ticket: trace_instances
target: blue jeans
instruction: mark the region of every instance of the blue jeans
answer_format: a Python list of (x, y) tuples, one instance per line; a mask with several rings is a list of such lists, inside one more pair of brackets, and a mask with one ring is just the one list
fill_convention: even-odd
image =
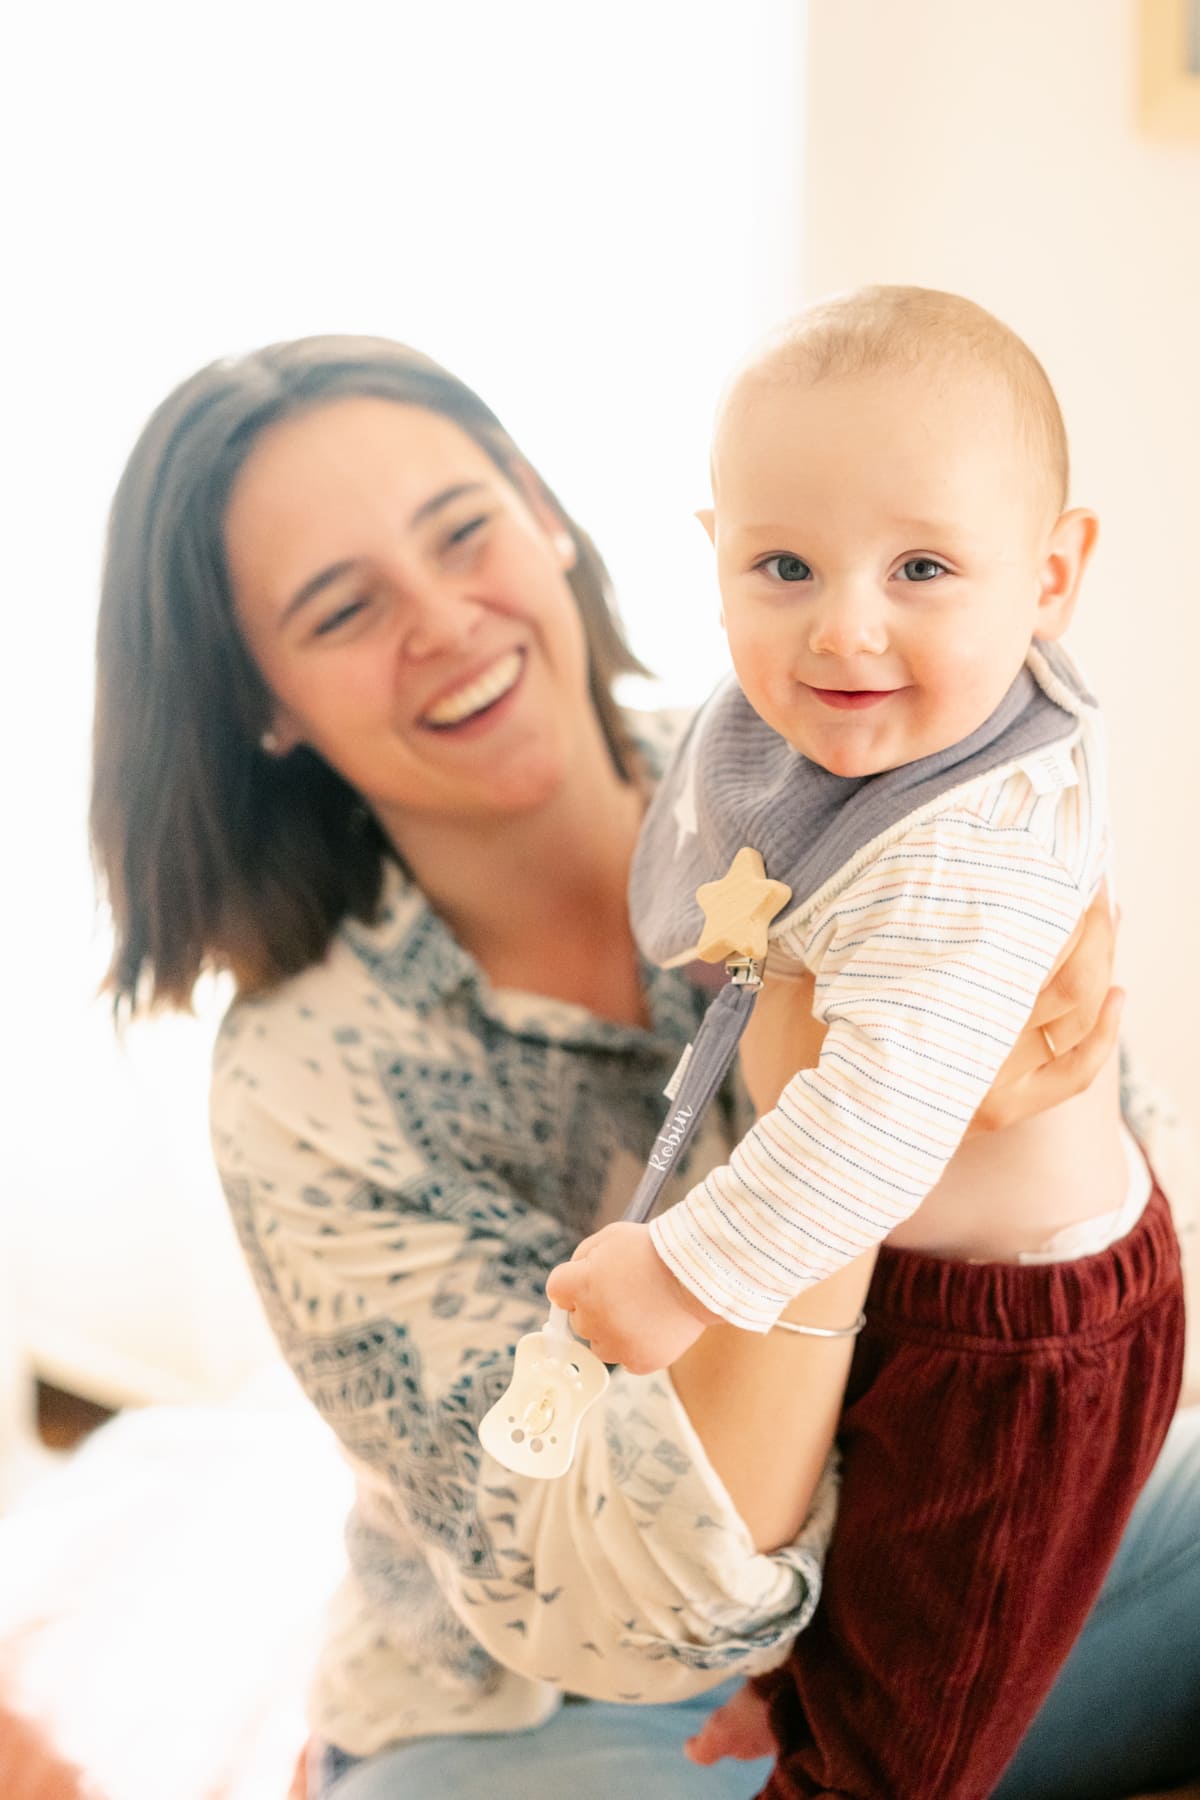
[[(1141, 1496), (1093, 1613), (993, 1800), (1116, 1800), (1200, 1776), (1200, 1406), (1177, 1416), (1153, 1475)], [(682, 1745), (730, 1687), (688, 1702), (643, 1708), (591, 1702), (564, 1705), (549, 1724), (531, 1733), (419, 1739), (358, 1761), (329, 1750), (313, 1800), (436, 1800), (614, 1800), (629, 1795), (654, 1800), (750, 1800), (764, 1782), (770, 1763), (725, 1763), (700, 1770), (683, 1758)]]

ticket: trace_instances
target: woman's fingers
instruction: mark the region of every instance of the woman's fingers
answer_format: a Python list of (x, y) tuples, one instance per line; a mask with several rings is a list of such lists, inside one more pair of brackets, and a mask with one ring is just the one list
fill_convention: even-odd
[(1048, 1026), (1057, 1052), (1061, 1049), (1055, 1023), (1074, 1019), (1073, 1027), (1065, 1032), (1064, 1044), (1071, 1049), (1087, 1035), (1099, 1015), (1111, 985), (1115, 950), (1116, 922), (1109, 908), (1107, 889), (1102, 886), (1061, 951), (1055, 966), (1037, 998), (1029, 1018), (1034, 1027)]
[(1086, 1090), (1115, 1049), (1124, 997), (1122, 990), (1109, 989), (1091, 1030), (1067, 1047), (1059, 1047), (1060, 1030), (1065, 1038), (1073, 1027), (1056, 1023), (1050, 1031), (1056, 1054), (1051, 1056), (1039, 1030), (1025, 1029), (972, 1121), (971, 1130), (993, 1131), (1038, 1114)]
[[(1029, 1080), (1036, 1084), (1039, 1100), (1038, 1110), (1043, 1110), (1073, 1096), (1087, 1088), (1111, 1055), (1117, 1044), (1124, 992), (1114, 988), (1107, 993), (1095, 1023), (1089, 1032), (1072, 1047), (1059, 1053), (1036, 1070)], [(1057, 1049), (1058, 1037), (1055, 1029), (1054, 1040)]]
[[(1057, 1019), (1047, 1028), (1050, 1032), (1050, 1044), (1043, 1035), (1040, 1024), (1031, 1018), (1023, 1029), (997, 1074), (994, 1084), (981, 1106), (981, 1112), (1007, 1101), (1037, 1071), (1052, 1061), (1061, 1050), (1074, 1049), (1080, 1038), (1080, 1032), (1069, 1028), (1065, 1020)], [(1013, 1116), (1021, 1116), (1022, 1107), (1019, 1103), (1013, 1110)]]
[[(1086, 1069), (1101, 1067), (1111, 1047), (1106, 1026), (1092, 1046), (1088, 1042), (1110, 997), (1116, 922), (1109, 910), (1106, 890), (1101, 888), (1064, 946), (1056, 964), (1035, 1001), (1026, 1026), (999, 1072), (992, 1096), (985, 1101), (977, 1122), (994, 1129), (997, 1117), (1006, 1123), (1024, 1114), (1025, 1104), (1011, 1090), (1037, 1073), (1056, 1064), (1057, 1071), (1048, 1088), (1064, 1099), (1087, 1084)], [(1069, 1063), (1064, 1059), (1087, 1043), (1088, 1055)], [(1035, 1111), (1055, 1102), (1038, 1102)]]

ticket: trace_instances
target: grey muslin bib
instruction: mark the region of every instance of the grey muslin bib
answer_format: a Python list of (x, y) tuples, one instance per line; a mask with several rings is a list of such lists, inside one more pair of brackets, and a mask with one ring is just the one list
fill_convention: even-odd
[(1038, 644), (994, 713), (971, 736), (933, 755), (871, 777), (839, 778), (802, 756), (758, 717), (731, 677), (697, 713), (648, 810), (631, 868), (630, 907), (634, 932), (643, 955), (659, 964), (690, 960), (703, 926), (695, 889), (723, 875), (739, 849), (748, 844), (762, 855), (767, 876), (788, 883), (793, 896), (780, 918), (790, 918), (855, 856), (907, 819), (979, 777), (1074, 736), (1080, 713), (1096, 705), (1064, 650), (1055, 644)]

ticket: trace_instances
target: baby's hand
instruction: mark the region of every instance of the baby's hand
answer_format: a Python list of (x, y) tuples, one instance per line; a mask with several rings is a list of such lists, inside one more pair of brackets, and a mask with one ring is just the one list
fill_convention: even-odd
[(750, 1684), (744, 1684), (730, 1699), (710, 1714), (698, 1733), (685, 1743), (685, 1754), (695, 1763), (709, 1765), (728, 1756), (742, 1761), (776, 1755), (777, 1747), (769, 1722), (768, 1702)]
[(548, 1300), (572, 1313), (572, 1327), (604, 1362), (624, 1364), (632, 1373), (649, 1373), (671, 1365), (717, 1318), (679, 1283), (657, 1254), (647, 1225), (617, 1221), (582, 1241), (570, 1261), (552, 1270), (546, 1288)]

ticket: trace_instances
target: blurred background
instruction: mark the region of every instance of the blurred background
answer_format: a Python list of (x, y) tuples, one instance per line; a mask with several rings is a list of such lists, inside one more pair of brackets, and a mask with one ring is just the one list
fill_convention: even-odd
[(197, 1019), (140, 1026), (119, 1049), (95, 989), (107, 960), (84, 843), (92, 638), (106, 505), (137, 431), (163, 393), (203, 362), (278, 338), (319, 331), (379, 332), (418, 344), (476, 385), (607, 556), (636, 649), (662, 679), (629, 695), (637, 703), (698, 701), (725, 666), (707, 543), (691, 515), (706, 499), (707, 429), (722, 373), (756, 332), (811, 297), (869, 280), (959, 289), (996, 312), (1029, 340), (1058, 388), (1073, 446), (1073, 500), (1100, 512), (1102, 541), (1070, 641), (1105, 704), (1111, 743), (1128, 1047), (1189, 1122), (1200, 1116), (1200, 981), (1192, 915), (1200, 874), (1195, 792), (1200, 764), (1200, 588), (1194, 539), (1200, 498), (1200, 3), (1190, 0), (648, 0), (304, 3), (210, 0), (202, 7), (110, 2), (21, 8), (3, 28), (8, 350), (3, 373), (7, 575), (3, 695), (7, 972), (6, 1170), (0, 1228), (0, 1497), (28, 1438), (28, 1373), (103, 1406), (239, 1401), (275, 1362), (207, 1163), (205, 1069), (221, 992), (201, 994)]

